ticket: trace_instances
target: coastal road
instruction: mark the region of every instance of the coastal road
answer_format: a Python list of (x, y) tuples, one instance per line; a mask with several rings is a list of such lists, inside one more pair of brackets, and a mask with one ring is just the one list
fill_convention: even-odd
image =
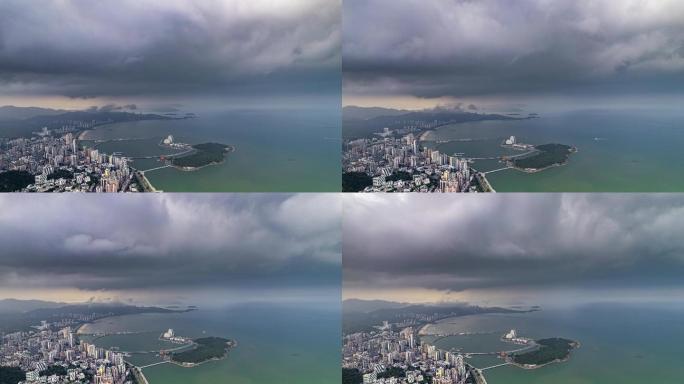
[(149, 382), (145, 376), (140, 368), (136, 367), (135, 366), (132, 370), (137, 382), (141, 384), (149, 384)]
[(489, 192), (496, 193), (496, 191), (491, 185), (486, 177), (487, 176), (483, 173), (479, 172), (473, 168), (471, 168), (475, 173), (475, 177), (478, 182), (481, 186), (484, 192)]

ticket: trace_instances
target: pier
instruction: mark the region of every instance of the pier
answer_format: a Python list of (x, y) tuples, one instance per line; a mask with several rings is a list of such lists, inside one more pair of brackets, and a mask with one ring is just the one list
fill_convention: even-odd
[(509, 169), (513, 169), (513, 167), (505, 167), (501, 168), (484, 172), (482, 173), (486, 175), (487, 174), (492, 173)]
[(140, 156), (132, 156), (127, 158), (133, 160), (140, 159), (158, 159), (165, 158), (167, 159), (176, 157), (191, 153), (197, 151), (193, 148), (180, 152), (169, 154), (154, 155)]
[(483, 371), (499, 367), (508, 365), (512, 365), (510, 364), (512, 363), (507, 362), (503, 363), (479, 369), (481, 371)]
[(147, 368), (158, 365), (169, 363), (169, 361), (165, 360), (163, 361), (162, 361), (145, 365), (143, 366), (135, 367), (141, 370)]
[(153, 171), (170, 167), (172, 166), (169, 164), (166, 165), (157, 167), (145, 170), (139, 171), (144, 174), (144, 173)]

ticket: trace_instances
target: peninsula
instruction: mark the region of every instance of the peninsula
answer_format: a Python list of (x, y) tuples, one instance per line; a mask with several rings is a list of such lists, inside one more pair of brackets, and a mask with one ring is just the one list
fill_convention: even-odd
[(577, 152), (577, 148), (562, 144), (550, 143), (552, 144), (535, 145), (531, 154), (516, 158), (512, 158), (507, 161), (508, 165), (519, 170), (529, 173), (533, 173), (545, 170), (551, 167), (565, 165), (568, 159), (571, 154)]
[(171, 160), (171, 165), (178, 169), (185, 171), (192, 171), (211, 165), (219, 164), (223, 162), (228, 153), (232, 152), (236, 149), (234, 146), (217, 143), (205, 143), (201, 144), (192, 145), (193, 152), (187, 155), (175, 157)]
[(209, 361), (225, 359), (228, 355), (228, 351), (237, 345), (236, 341), (219, 337), (205, 337), (192, 340), (193, 348), (185, 351), (172, 353), (170, 356), (170, 362), (185, 367), (192, 367)]
[(535, 349), (515, 354), (511, 354), (506, 357), (506, 361), (513, 365), (517, 366), (524, 369), (536, 369), (552, 363), (568, 361), (572, 350), (579, 347), (579, 342), (562, 338), (547, 338), (534, 341)]

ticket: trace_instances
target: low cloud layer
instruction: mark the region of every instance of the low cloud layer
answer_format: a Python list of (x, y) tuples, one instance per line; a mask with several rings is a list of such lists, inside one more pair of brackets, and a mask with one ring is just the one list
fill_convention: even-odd
[(567, 96), (659, 94), (681, 94), (682, 78), (684, 71), (684, 3), (676, 0), (589, 0), (569, 1), (525, 0), (512, 2), (507, 0), (450, 0), (420, 1), (369, 0), (343, 2), (343, 61), (345, 97), (404, 95), (427, 98), (554, 94)]
[(0, 287), (11, 290), (48, 288), (99, 291), (178, 291), (235, 289), (240, 290), (258, 289), (271, 290), (339, 289), (341, 263), (340, 236), (341, 202), (333, 195), (258, 195), (154, 194), (125, 197), (70, 195), (37, 196), (9, 195), (0, 197), (0, 242), (4, 245), (0, 262)]
[(489, 289), (509, 292), (552, 289), (626, 289), (682, 287), (681, 277), (684, 272), (684, 238), (680, 235), (684, 224), (684, 198), (677, 195), (496, 194), (484, 196), (432, 196), (408, 195), (384, 196), (345, 196), (343, 235), (345, 289), (361, 290), (424, 289), (456, 292), (466, 290)]
[(244, 94), (268, 97), (274, 94), (290, 94), (294, 97), (318, 91), (324, 93), (339, 92), (339, 71), (341, 38), (340, 31), (340, 2), (333, 0), (268, 1), (264, 0), (198, 1), (176, 0), (125, 0), (114, 2), (95, 2), (87, 0), (52, 1), (35, 4), (20, 0), (8, 0), (0, 3), (0, 84), (5, 95), (53, 95), (77, 98), (140, 96), (237, 95)]

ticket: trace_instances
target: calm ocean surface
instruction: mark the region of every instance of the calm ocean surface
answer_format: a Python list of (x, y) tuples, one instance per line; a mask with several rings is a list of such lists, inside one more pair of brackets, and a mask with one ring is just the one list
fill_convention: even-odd
[[(515, 134), (519, 142), (534, 144), (559, 143), (578, 147), (578, 153), (572, 155), (567, 165), (529, 174), (511, 169), (491, 173), (486, 176), (497, 191), (562, 192), (661, 192), (684, 191), (684, 158), (681, 153), (684, 146), (684, 114), (679, 112), (615, 111), (585, 111), (545, 115), (538, 119), (511, 121), (488, 121), (449, 125), (428, 134), (430, 140), (474, 139), (470, 142), (453, 142), (437, 144), (439, 150), (448, 154), (463, 153), (469, 157), (489, 157), (518, 152), (508, 151), (498, 146), (504, 138)], [(474, 167), (481, 171), (495, 170), (504, 166), (496, 160), (481, 160), (475, 162)]]
[[(580, 306), (570, 309), (541, 311), (523, 314), (489, 314), (447, 319), (430, 328), (436, 332), (484, 332), (480, 335), (450, 337), (437, 341), (436, 345), (442, 349), (461, 348), (465, 351), (480, 352), (497, 351), (515, 348), (498, 340), (505, 330), (516, 329), (521, 336), (536, 338), (563, 337), (579, 341), (582, 347), (573, 351), (570, 360), (564, 363), (553, 364), (534, 370), (525, 370), (511, 366), (499, 367), (484, 371), (488, 384), (599, 384), (612, 383), (635, 384), (639, 383), (670, 384), (681, 383), (684, 378), (684, 367), (681, 363), (681, 350), (684, 337), (684, 309), (680, 304), (664, 305), (631, 305), (604, 304)], [(471, 364), (481, 368), (498, 364), (502, 361), (494, 357), (477, 357), (470, 360)]]

